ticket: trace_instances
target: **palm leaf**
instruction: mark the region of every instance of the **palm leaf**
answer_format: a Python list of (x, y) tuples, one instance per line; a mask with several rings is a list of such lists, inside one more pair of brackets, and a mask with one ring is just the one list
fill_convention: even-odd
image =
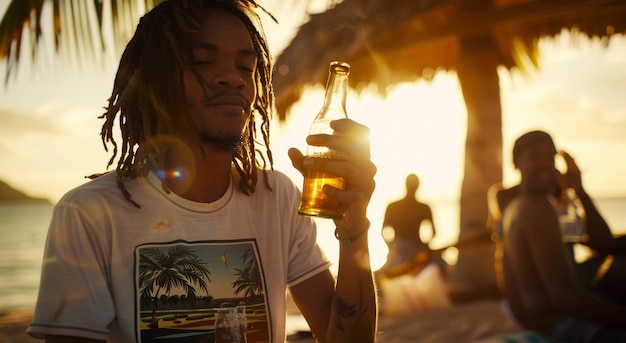
[[(5, 83), (9, 76), (11, 68), (16, 68), (19, 61), (15, 56), (20, 56), (21, 52), (22, 36), (25, 29), (28, 29), (31, 35), (31, 41), (38, 41), (41, 35), (41, 25), (40, 16), (42, 7), (44, 0), (13, 0), (9, 5), (0, 24), (0, 59), (6, 59), (7, 63), (7, 73)], [(30, 15), (33, 11), (36, 15)], [(35, 50), (33, 49), (33, 56)]]
[[(164, 0), (94, 0), (90, 2), (85, 0), (11, 0), (9, 5), (0, 22), (0, 60), (5, 59), (7, 64), (5, 79), (5, 85), (10, 78), (11, 74), (17, 67), (22, 57), (22, 43), (25, 35), (29, 36), (31, 44), (31, 57), (34, 61), (40, 51), (39, 43), (45, 33), (52, 33), (54, 41), (54, 54), (62, 52), (74, 57), (79, 61), (86, 60), (93, 60), (101, 56), (104, 51), (111, 49), (116, 52), (126, 43), (138, 22), (139, 17), (147, 10)], [(42, 15), (50, 15), (51, 28), (41, 26), (48, 21)], [(108, 34), (112, 37), (111, 46), (107, 46), (105, 38)], [(51, 11), (46, 10), (47, 5), (52, 5)]]
[[(164, 0), (11, 0), (9, 5), (0, 22), (0, 60), (6, 60), (7, 65), (5, 79), (5, 85), (20, 61), (23, 36), (29, 33), (31, 44), (31, 56), (33, 61), (40, 53), (39, 41), (47, 33), (53, 35), (55, 54), (63, 53), (80, 61), (87, 60), (92, 61), (101, 57), (106, 50), (110, 49), (117, 53), (121, 50), (131, 36), (141, 15)], [(280, 8), (281, 11), (300, 11), (305, 12), (310, 8), (311, 0), (293, 2)], [(49, 13), (52, 27), (42, 27), (42, 15)], [(326, 0), (326, 6), (333, 7), (339, 0)], [(111, 47), (107, 46), (105, 37), (111, 37)], [(46, 4), (51, 4), (52, 8), (50, 12), (45, 11)]]

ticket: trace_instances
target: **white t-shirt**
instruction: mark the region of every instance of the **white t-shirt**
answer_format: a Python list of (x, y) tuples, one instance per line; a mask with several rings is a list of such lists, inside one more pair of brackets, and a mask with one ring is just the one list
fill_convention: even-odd
[(169, 192), (155, 175), (125, 181), (126, 188), (141, 208), (137, 208), (124, 198), (111, 172), (67, 193), (57, 204), (50, 225), (44, 258), (41, 284), (34, 318), (27, 332), (36, 337), (55, 335), (75, 336), (119, 343), (174, 341), (179, 338), (193, 339), (198, 342), (214, 342), (216, 314), (223, 303), (245, 306), (247, 342), (285, 342), (286, 286), (296, 284), (328, 268), (330, 263), (316, 243), (316, 228), (313, 219), (296, 214), (301, 193), (283, 173), (268, 172), (272, 192), (266, 188), (261, 175), (255, 192), (247, 196), (237, 188), (238, 175), (233, 171), (231, 185), (222, 198), (212, 203), (195, 203)]

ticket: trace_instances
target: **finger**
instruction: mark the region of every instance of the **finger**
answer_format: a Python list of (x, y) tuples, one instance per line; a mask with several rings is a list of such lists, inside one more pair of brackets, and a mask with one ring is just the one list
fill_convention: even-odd
[(575, 161), (572, 156), (568, 153), (564, 151), (559, 151), (560, 154), (563, 158), (566, 164), (567, 170), (567, 172), (570, 172), (579, 173), (579, 169)]
[(339, 135), (323, 135), (312, 135), (307, 137), (307, 142), (309, 145), (322, 146), (328, 147), (328, 148), (337, 152), (341, 159), (370, 159), (370, 149), (369, 140), (355, 140), (354, 137)]
[(354, 157), (370, 159), (370, 132), (369, 128), (365, 126), (348, 119), (331, 121), (331, 126), (334, 131), (332, 135), (312, 135), (307, 138), (307, 143), (311, 145), (321, 146), (325, 146), (331, 149), (347, 154), (346, 158)]
[(330, 123), (331, 128), (338, 133), (357, 136), (369, 136), (370, 131), (368, 127), (354, 121), (350, 119), (338, 119), (340, 120), (335, 120)]
[(351, 137), (351, 140), (356, 141), (364, 141), (369, 142), (370, 131), (368, 127), (349, 119), (339, 119), (331, 122), (330, 125), (333, 130), (333, 136), (342, 136)]
[(364, 205), (368, 203), (370, 196), (367, 192), (353, 189), (343, 190), (334, 187), (330, 185), (324, 185), (323, 190), (325, 194), (343, 204), (354, 205)]
[(565, 179), (565, 175), (560, 172), (557, 168), (554, 168), (554, 178), (559, 188), (566, 188), (566, 185), (567, 183)]
[(360, 185), (364, 185), (364, 188), (370, 188), (373, 178), (377, 173), (377, 169), (373, 162), (366, 160), (358, 160), (353, 159), (349, 160), (343, 160), (309, 157), (305, 157), (303, 163), (304, 167), (308, 169), (322, 171), (342, 177), (347, 183), (356, 187)]
[(298, 149), (294, 148), (290, 148), (288, 151), (288, 155), (291, 161), (293, 166), (303, 175), (304, 175), (305, 168), (303, 164), (304, 157), (303, 155)]
[(370, 131), (368, 127), (348, 119), (343, 120), (339, 120), (331, 122), (331, 127), (333, 128), (336, 135), (335, 140), (340, 144), (346, 146), (349, 153), (358, 153), (363, 156), (367, 156), (368, 159), (370, 155)]

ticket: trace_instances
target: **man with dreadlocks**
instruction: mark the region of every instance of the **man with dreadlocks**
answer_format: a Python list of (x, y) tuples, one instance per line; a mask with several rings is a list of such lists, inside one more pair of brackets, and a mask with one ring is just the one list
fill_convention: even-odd
[[(377, 316), (376, 296), (369, 259), (366, 210), (373, 191), (376, 168), (369, 159), (368, 128), (347, 119), (333, 122), (334, 135), (307, 136), (308, 144), (331, 146), (349, 156), (345, 162), (306, 158), (295, 148), (288, 152), (294, 166), (302, 172), (307, 168), (334, 173), (346, 179), (347, 190), (329, 188), (324, 191), (344, 205), (345, 217), (335, 220), (340, 252), (336, 280), (329, 270), (329, 262), (317, 244), (314, 220), (297, 214), (300, 191), (285, 175), (273, 170), (269, 139), (269, 114), (273, 104), (270, 56), (258, 17), (253, 11), (259, 7), (251, 0), (171, 0), (161, 3), (143, 17), (122, 56), (101, 132), (104, 145), (114, 147), (109, 166), (117, 160), (116, 172), (105, 173), (67, 193), (56, 206), (49, 230), (36, 313), (28, 331), (30, 335), (51, 342), (285, 342), (286, 294), (288, 290), (319, 342), (374, 342)], [(257, 119), (265, 147), (264, 154), (255, 148)], [(232, 314), (226, 332), (218, 320), (230, 308)], [(117, 121), (121, 131), (114, 134), (113, 125)]]

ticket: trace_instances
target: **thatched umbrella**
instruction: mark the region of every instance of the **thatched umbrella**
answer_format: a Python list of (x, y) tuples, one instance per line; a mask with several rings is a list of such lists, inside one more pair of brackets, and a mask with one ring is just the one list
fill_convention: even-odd
[[(328, 61), (339, 58), (352, 64), (351, 86), (358, 90), (374, 83), (383, 94), (388, 87), (400, 82), (430, 79), (437, 70), (456, 70), (467, 109), (468, 121), (465, 151), (465, 164), (460, 203), (460, 233), (458, 241), (460, 246), (488, 237), (487, 222), (487, 191), (490, 185), (502, 181), (502, 126), (499, 83), (497, 67), (525, 69), (537, 65), (537, 46), (540, 38), (555, 36), (565, 29), (589, 37), (598, 37), (607, 41), (612, 35), (626, 32), (626, 0), (345, 0), (325, 12), (311, 15), (309, 20), (300, 27), (295, 37), (277, 58), (274, 83), (280, 119), (285, 118), (291, 105), (299, 99), (305, 87), (325, 83)], [(493, 244), (485, 244), (479, 249), (472, 245), (460, 251), (454, 279), (464, 287), (470, 287), (477, 291), (494, 289), (496, 280), (493, 271)]]

